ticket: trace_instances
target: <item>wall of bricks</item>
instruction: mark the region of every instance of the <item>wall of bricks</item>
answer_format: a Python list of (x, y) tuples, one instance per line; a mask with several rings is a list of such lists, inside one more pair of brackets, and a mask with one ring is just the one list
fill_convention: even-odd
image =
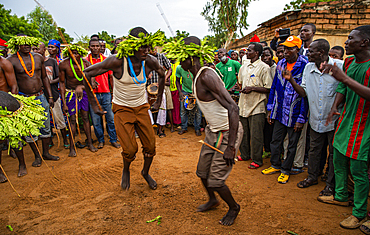
[(344, 44), (350, 31), (355, 28), (362, 25), (370, 25), (370, 0), (340, 0), (336, 1), (302, 4), (302, 10), (292, 11), (285, 12), (265, 22), (261, 23), (257, 29), (240, 39), (233, 41), (227, 48), (237, 50), (248, 46), (250, 40), (254, 34), (257, 34), (261, 41), (266, 41), (269, 43), (274, 36), (274, 32), (276, 28), (291, 28), (291, 35), (298, 35), (301, 27), (307, 23), (312, 23), (316, 25), (317, 31), (314, 39), (320, 38), (324, 38), (328, 40), (331, 46), (339, 45), (344, 47)]

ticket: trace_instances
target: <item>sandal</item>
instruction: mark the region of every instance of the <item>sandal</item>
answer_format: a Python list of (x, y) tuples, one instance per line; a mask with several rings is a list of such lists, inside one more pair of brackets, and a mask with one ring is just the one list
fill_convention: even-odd
[(290, 175), (296, 175), (304, 172), (304, 170), (300, 168), (292, 168), (290, 172)]
[(370, 235), (370, 220), (367, 220), (367, 221), (363, 223), (360, 227), (360, 230), (364, 233)]
[(64, 148), (67, 149), (71, 148), (70, 147), (70, 144), (64, 144)]
[(319, 194), (319, 196), (330, 196), (334, 195), (334, 190), (333, 188), (329, 186), (325, 186), (325, 187)]
[(262, 166), (263, 165), (260, 165), (254, 162), (252, 162), (248, 168), (251, 169), (256, 169)]
[(86, 144), (83, 144), (79, 141), (78, 140), (75, 144), (76, 147), (82, 149), (86, 147)]
[(158, 134), (159, 138), (163, 138), (166, 137), (166, 134), (163, 132)]
[(235, 159), (235, 161), (244, 161), (239, 154)]
[(318, 183), (317, 179), (316, 181), (314, 181), (308, 178), (307, 178), (305, 179), (304, 180), (299, 182), (298, 184), (297, 182), (297, 187), (302, 188), (306, 188), (311, 186), (319, 184)]

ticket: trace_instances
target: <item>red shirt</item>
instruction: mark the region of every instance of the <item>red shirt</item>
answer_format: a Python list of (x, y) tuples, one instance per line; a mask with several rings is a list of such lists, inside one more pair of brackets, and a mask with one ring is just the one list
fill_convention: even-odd
[[(99, 84), (97, 88), (94, 89), (94, 93), (106, 93), (110, 92), (109, 85), (108, 75), (114, 73), (111, 71), (109, 71), (101, 75), (95, 77), (96, 82)], [(91, 54), (89, 54), (86, 59), (87, 59), (92, 65), (103, 61), (103, 60), (107, 58), (101, 54), (100, 55), (98, 59), (93, 58)]]

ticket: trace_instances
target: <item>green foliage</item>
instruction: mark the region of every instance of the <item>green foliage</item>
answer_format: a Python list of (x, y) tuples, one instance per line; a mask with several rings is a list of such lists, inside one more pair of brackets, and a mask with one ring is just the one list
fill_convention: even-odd
[(305, 3), (310, 3), (325, 2), (336, 1), (334, 0), (294, 0), (292, 1), (288, 4), (285, 5), (284, 10), (285, 11), (301, 9), (301, 5)]
[(183, 38), (180, 38), (167, 43), (163, 46), (163, 52), (167, 53), (166, 57), (171, 60), (183, 61), (189, 57), (189, 56), (194, 57), (199, 57), (201, 65), (203, 66), (203, 62), (205, 61), (209, 63), (213, 62), (214, 56), (214, 51), (216, 48), (209, 45), (208, 45), (206, 40), (201, 41), (201, 45), (197, 45), (193, 43), (190, 43), (190, 45), (186, 45), (183, 40)]
[(3, 4), (0, 4), (0, 38), (1, 38), (7, 41), (8, 40), (13, 36), (20, 33), (26, 34), (26, 35), (34, 37), (39, 37), (41, 38), (42, 36), (38, 30), (38, 26), (34, 23), (29, 23), (27, 19), (24, 17), (18, 17), (17, 15), (13, 15), (11, 14), (11, 10), (7, 10), (5, 9)]
[[(61, 42), (62, 43), (64, 43), (58, 32), (57, 24), (56, 23), (53, 19), (52, 15), (49, 12), (42, 9), (38, 6), (36, 6), (36, 8), (27, 15), (27, 16), (31, 23), (35, 23), (38, 27), (38, 31), (43, 35), (42, 38), (43, 41), (47, 42), (51, 39), (55, 39)], [(71, 43), (74, 40), (71, 36), (66, 33), (64, 28), (60, 28), (67, 42), (67, 43)]]
[[(81, 47), (78, 45), (73, 45), (69, 46), (69, 47), (71, 51), (76, 50), (80, 56), (85, 57), (88, 53), (88, 51), (82, 47)], [(63, 57), (66, 58), (66, 57), (70, 57), (70, 53), (69, 52), (68, 47), (65, 47), (62, 52), (63, 53)]]
[(217, 48), (217, 49), (222, 47), (222, 40), (220, 35), (214, 35), (216, 36), (211, 35), (207, 35), (202, 39), (208, 41), (208, 44), (213, 47)]
[(85, 35), (81, 35), (79, 39), (76, 44), (86, 49), (88, 48), (89, 44), (90, 37), (87, 35), (83, 36)]
[(0, 107), (0, 140), (8, 139), (10, 147), (14, 148), (18, 148), (20, 142), (25, 143), (22, 139), (22, 137), (32, 135), (36, 136), (40, 135), (39, 128), (44, 126), (43, 123), (46, 118), (46, 115), (40, 101), (35, 99), (35, 97), (26, 97), (9, 93), (11, 95), (15, 97), (21, 105), (19, 109), (13, 112), (8, 111)]
[(189, 36), (190, 34), (189, 32), (185, 31), (176, 30), (176, 35), (173, 37), (171, 37), (165, 41), (167, 41), (170, 42), (174, 40), (177, 40), (181, 38), (185, 38)]
[(106, 46), (107, 48), (107, 44), (111, 46), (115, 45), (114, 44), (114, 39), (117, 37), (114, 35), (109, 35), (107, 31), (101, 31), (103, 32), (98, 32), (98, 34), (99, 38), (105, 41), (106, 41)]
[(140, 47), (144, 46), (148, 46), (152, 49), (157, 46), (162, 46), (164, 42), (165, 38), (163, 31), (158, 30), (155, 34), (150, 33), (144, 36), (144, 33), (139, 33), (139, 38), (134, 37), (130, 35), (126, 37), (124, 37), (122, 42), (118, 44), (117, 48), (116, 49), (118, 53), (116, 54), (117, 58), (121, 58), (131, 56), (133, 56), (135, 51), (138, 51)]
[(240, 33), (243, 36), (242, 30), (248, 28), (247, 20), (248, 13), (247, 8), (252, 0), (212, 0), (207, 2), (201, 14), (208, 22), (209, 27), (210, 31), (214, 32), (217, 38), (221, 39), (221, 43), (227, 45), (232, 39), (236, 37), (235, 33), (238, 29)]

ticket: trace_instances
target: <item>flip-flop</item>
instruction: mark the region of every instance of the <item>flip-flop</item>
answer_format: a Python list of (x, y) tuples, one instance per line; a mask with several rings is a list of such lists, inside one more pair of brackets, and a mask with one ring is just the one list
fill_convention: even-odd
[(166, 135), (165, 133), (160, 133), (158, 134), (159, 138), (163, 138), (167, 136)]
[(248, 168), (251, 169), (256, 169), (262, 166), (263, 165), (260, 165), (254, 162), (252, 162)]
[(67, 149), (71, 148), (70, 147), (70, 144), (64, 144), (64, 148)]
[(76, 147), (82, 149), (86, 147), (86, 145), (81, 143), (80, 141), (77, 141), (75, 144)]

